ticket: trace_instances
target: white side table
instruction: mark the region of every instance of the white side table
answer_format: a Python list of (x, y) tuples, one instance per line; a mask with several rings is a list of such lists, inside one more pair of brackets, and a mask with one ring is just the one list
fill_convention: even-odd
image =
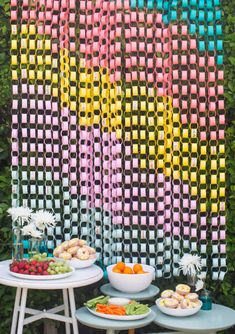
[[(62, 279), (36, 281), (16, 278), (9, 273), (9, 265), (11, 261), (2, 261), (0, 264), (0, 284), (17, 288), (14, 308), (11, 331), (11, 334), (23, 334), (23, 326), (43, 318), (53, 319), (59, 321), (65, 322), (66, 334), (70, 334), (71, 332), (70, 324), (72, 324), (73, 330), (72, 334), (79, 334), (77, 320), (75, 316), (76, 306), (75, 308), (74, 288), (76, 288), (89, 285), (98, 281), (103, 277), (103, 271), (98, 266), (94, 265), (88, 268), (77, 270), (75, 270), (74, 274), (69, 277)], [(26, 307), (28, 289), (43, 290), (62, 290), (64, 304), (53, 308), (49, 310), (44, 310), (42, 311)], [(64, 311), (64, 315), (60, 315), (56, 313)], [(25, 318), (25, 314), (30, 314), (31, 316)]]
[(163, 313), (155, 306), (150, 308), (155, 312), (156, 316), (154, 322), (158, 325), (165, 328), (183, 332), (183, 333), (214, 334), (218, 332), (229, 328), (235, 325), (235, 310), (218, 304), (212, 304), (212, 310), (208, 311), (201, 310), (194, 315), (187, 317), (174, 317), (167, 315)]

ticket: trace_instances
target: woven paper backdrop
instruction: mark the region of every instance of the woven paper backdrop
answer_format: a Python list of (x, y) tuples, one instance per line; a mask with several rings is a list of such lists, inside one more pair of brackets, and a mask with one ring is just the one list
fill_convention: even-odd
[(13, 205), (27, 205), (33, 208), (44, 208), (54, 210), (58, 223), (55, 232), (48, 230), (48, 246), (51, 252), (54, 246), (63, 240), (80, 235), (94, 245), (105, 265), (122, 259), (147, 263), (156, 266), (157, 277), (179, 275), (178, 262), (184, 252), (199, 252), (203, 259), (204, 272), (211, 263), (213, 279), (223, 279), (226, 269), (225, 212), (225, 151), (224, 132), (225, 124), (223, 78), (223, 48), (220, 0), (173, 0), (169, 1), (153, 0), (79, 0), (11, 0), (12, 40), (12, 86), (13, 90), (12, 163)]

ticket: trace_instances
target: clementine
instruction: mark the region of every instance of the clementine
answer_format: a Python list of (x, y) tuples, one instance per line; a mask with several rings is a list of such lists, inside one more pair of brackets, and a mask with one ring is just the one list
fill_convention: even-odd
[(143, 270), (143, 268), (141, 264), (135, 264), (133, 267), (133, 269), (134, 273), (138, 273), (139, 271)]
[(116, 273), (121, 273), (120, 269), (116, 268), (116, 266), (115, 266), (112, 271)]
[(140, 270), (136, 273), (139, 274), (145, 274), (146, 272), (142, 270)]
[(124, 271), (125, 267), (125, 263), (123, 262), (118, 262), (115, 267), (117, 267), (121, 272)]
[(123, 274), (133, 274), (132, 268), (128, 267), (127, 265), (123, 271)]

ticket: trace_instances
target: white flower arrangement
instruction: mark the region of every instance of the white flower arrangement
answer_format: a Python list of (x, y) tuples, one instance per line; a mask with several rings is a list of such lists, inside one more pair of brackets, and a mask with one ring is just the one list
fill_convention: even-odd
[(45, 210), (39, 210), (34, 213), (30, 208), (21, 206), (22, 207), (10, 208), (7, 211), (12, 218), (13, 222), (18, 224), (17, 228), (21, 231), (23, 235), (39, 239), (43, 237), (47, 228), (50, 227), (55, 227), (56, 223), (56, 219), (53, 213)]
[(188, 275), (195, 276), (197, 279), (195, 286), (195, 291), (198, 291), (204, 288), (206, 276), (206, 273), (202, 272), (201, 271), (202, 268), (201, 257), (197, 255), (188, 254), (184, 254), (182, 258), (181, 258), (179, 262), (180, 268), (183, 272), (184, 275)]

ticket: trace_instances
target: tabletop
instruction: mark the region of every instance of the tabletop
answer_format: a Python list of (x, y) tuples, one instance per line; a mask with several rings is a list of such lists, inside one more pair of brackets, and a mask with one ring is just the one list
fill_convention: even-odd
[(70, 276), (66, 278), (51, 280), (45, 280), (35, 281), (28, 279), (23, 279), (12, 276), (9, 272), (9, 264), (11, 263), (11, 259), (6, 261), (0, 261), (0, 284), (1, 284), (13, 287), (26, 288), (32, 289), (47, 290), (60, 289), (73, 288), (85, 286), (89, 285), (98, 281), (103, 277), (103, 273), (102, 269), (95, 265), (92, 265), (91, 267), (80, 269), (76, 269), (74, 273)]
[(137, 301), (146, 300), (155, 297), (159, 292), (160, 291), (159, 288), (153, 285), (150, 285), (147, 289), (142, 291), (138, 293), (128, 293), (119, 291), (112, 287), (110, 283), (109, 283), (101, 286), (100, 289), (103, 294), (113, 297), (127, 298), (137, 300)]
[(169, 329), (178, 330), (183, 332), (200, 333), (205, 333), (220, 331), (226, 329), (235, 325), (235, 312), (233, 309), (217, 304), (212, 304), (212, 310), (208, 311), (201, 310), (194, 315), (187, 317), (173, 317), (165, 314), (158, 310), (157, 305), (150, 308), (155, 312), (156, 316), (154, 323), (161, 326)]
[(96, 316), (92, 314), (84, 307), (79, 309), (76, 312), (76, 317), (80, 323), (81, 323), (89, 327), (100, 329), (124, 330), (140, 328), (146, 326), (152, 322), (155, 318), (156, 316), (154, 312), (153, 311), (145, 318), (138, 320), (127, 321), (119, 320), (111, 320)]

